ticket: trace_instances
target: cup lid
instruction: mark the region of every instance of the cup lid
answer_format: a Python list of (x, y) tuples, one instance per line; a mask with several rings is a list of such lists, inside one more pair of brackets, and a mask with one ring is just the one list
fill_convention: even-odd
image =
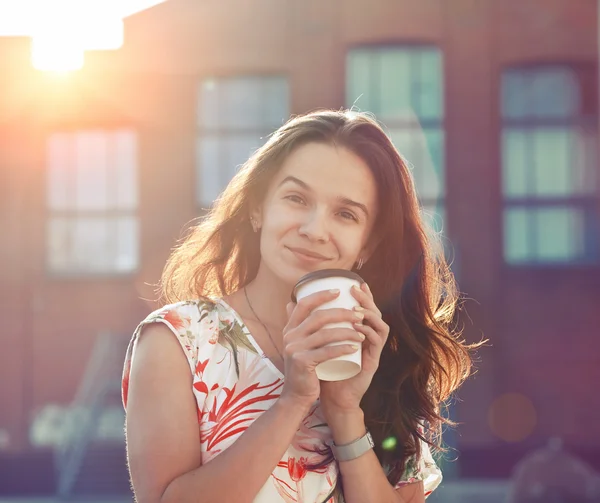
[(321, 279), (329, 277), (343, 277), (356, 280), (361, 284), (366, 281), (358, 274), (352, 271), (344, 269), (323, 269), (308, 273), (300, 278), (294, 287), (292, 293), (292, 301), (296, 304), (296, 294), (298, 289), (305, 284), (316, 279)]

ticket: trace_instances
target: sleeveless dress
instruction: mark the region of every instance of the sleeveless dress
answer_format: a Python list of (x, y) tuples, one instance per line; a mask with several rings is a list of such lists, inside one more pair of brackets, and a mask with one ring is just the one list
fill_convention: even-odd
[[(223, 300), (202, 299), (182, 302), (166, 306), (150, 314), (135, 330), (126, 354), (122, 385), (123, 402), (126, 410), (130, 369), (133, 347), (144, 326), (157, 322), (165, 324), (178, 340), (187, 359), (193, 378), (193, 391), (197, 404), (202, 464), (208, 462), (235, 442), (251, 424), (275, 403), (281, 393), (284, 376), (264, 354), (237, 313)], [(332, 437), (317, 400), (302, 422), (293, 441), (254, 500), (255, 503), (341, 503), (343, 498), (332, 495), (338, 476), (337, 463), (333, 461), (323, 468), (310, 469), (326, 457), (318, 452)], [(413, 457), (407, 461), (405, 471), (397, 487), (423, 480), (426, 497), (441, 483), (442, 475), (433, 459), (426, 443), (422, 442), (420, 459)], [(236, 340), (237, 356), (229, 347), (227, 340)]]

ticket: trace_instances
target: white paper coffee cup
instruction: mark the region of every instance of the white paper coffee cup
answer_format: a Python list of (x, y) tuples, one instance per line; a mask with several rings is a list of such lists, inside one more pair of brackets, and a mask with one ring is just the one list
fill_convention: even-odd
[[(342, 269), (327, 269), (312, 272), (304, 276), (297, 282), (292, 294), (293, 301), (298, 302), (303, 298), (314, 293), (325, 290), (339, 289), (340, 293), (336, 298), (317, 307), (316, 309), (344, 308), (351, 310), (360, 304), (351, 293), (352, 286), (360, 287), (364, 280), (354, 272)], [(338, 381), (350, 378), (358, 374), (361, 369), (362, 346), (357, 351), (351, 354), (343, 355), (321, 363), (316, 368), (316, 373), (319, 379), (326, 381)], [(338, 322), (325, 325), (323, 328), (331, 328), (342, 327), (354, 329), (351, 322)], [(331, 345), (354, 344), (357, 341), (340, 341)]]

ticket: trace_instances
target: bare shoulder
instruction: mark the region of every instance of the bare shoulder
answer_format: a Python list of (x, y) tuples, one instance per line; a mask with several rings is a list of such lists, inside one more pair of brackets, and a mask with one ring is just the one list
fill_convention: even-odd
[(160, 361), (162, 367), (169, 367), (176, 371), (182, 362), (184, 372), (186, 369), (186, 358), (172, 330), (163, 323), (152, 323), (143, 327), (139, 336), (136, 340), (133, 348), (132, 357), (132, 375), (135, 369), (138, 372), (143, 372), (143, 365), (151, 362)]
[(169, 485), (178, 477), (200, 466), (200, 448), (198, 430), (197, 404), (192, 389), (192, 376), (187, 359), (174, 333), (164, 323), (152, 323), (144, 327), (133, 349), (129, 382), (126, 425), (127, 451), (132, 482), (138, 501), (158, 501)]

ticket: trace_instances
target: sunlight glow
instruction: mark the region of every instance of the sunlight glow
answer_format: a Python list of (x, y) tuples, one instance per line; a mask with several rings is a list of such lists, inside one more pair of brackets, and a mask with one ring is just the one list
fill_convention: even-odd
[(32, 63), (38, 70), (63, 72), (79, 69), (84, 65), (84, 52), (90, 50), (115, 50), (123, 45), (123, 18), (165, 1), (166, 0), (0, 0), (0, 36), (28, 36), (32, 38)]

